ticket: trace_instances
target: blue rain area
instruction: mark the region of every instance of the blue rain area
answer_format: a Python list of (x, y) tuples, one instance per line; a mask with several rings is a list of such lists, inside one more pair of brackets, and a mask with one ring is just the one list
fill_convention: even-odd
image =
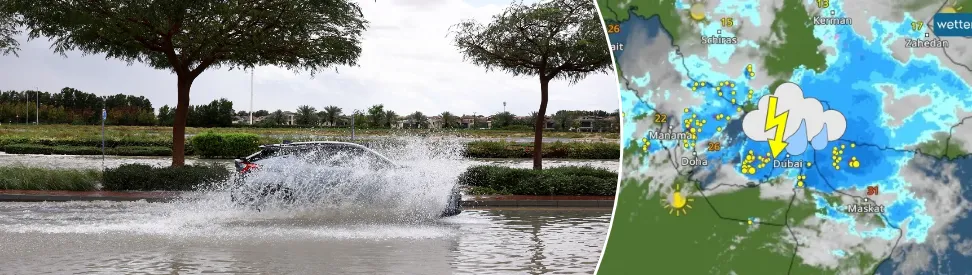
[[(787, 148), (789, 159), (811, 162), (812, 166), (801, 171), (806, 177), (805, 186), (824, 192), (854, 188), (864, 189), (871, 184), (877, 184), (883, 192), (905, 194), (886, 207), (886, 216), (892, 224), (900, 224), (907, 229), (906, 240), (913, 242), (923, 242), (928, 236), (927, 230), (934, 222), (925, 212), (923, 201), (916, 199), (905, 190), (905, 183), (897, 174), (903, 163), (914, 157), (913, 153), (891, 148), (903, 148), (925, 141), (932, 132), (947, 131), (946, 121), (957, 121), (953, 111), (956, 106), (972, 107), (972, 97), (968, 96), (970, 90), (967, 84), (953, 72), (944, 68), (936, 58), (913, 58), (904, 65), (889, 55), (881, 44), (882, 37), (893, 31), (901, 35), (914, 35), (905, 22), (891, 29), (877, 23), (872, 23), (874, 41), (868, 41), (855, 34), (849, 26), (836, 27), (840, 39), (840, 54), (827, 70), (819, 74), (810, 71), (796, 70), (804, 76), (796, 81), (803, 89), (806, 97), (818, 98), (825, 108), (840, 111), (847, 120), (847, 126), (841, 140), (828, 142), (825, 137), (827, 130), (810, 139), (808, 149), (806, 143)], [(731, 143), (722, 145), (722, 154), (706, 154), (710, 161), (720, 161), (738, 164), (750, 150), (757, 155), (765, 155), (769, 150), (768, 143), (749, 141), (742, 132), (737, 112), (731, 103), (732, 97), (741, 100), (746, 96), (748, 75), (745, 68), (740, 68), (735, 84), (736, 95), (729, 94), (732, 89), (722, 88), (723, 96), (716, 96), (714, 83), (725, 80), (702, 78), (713, 73), (705, 71), (701, 66), (690, 66), (691, 81), (684, 84), (690, 89), (695, 81), (706, 81), (705, 85), (694, 86), (707, 98), (704, 106), (695, 106), (680, 119), (707, 119), (698, 140), (708, 139), (715, 133), (714, 128), (722, 126), (723, 134), (732, 139)], [(875, 83), (893, 84), (901, 97), (905, 91), (919, 89), (936, 98), (935, 105), (919, 111), (894, 128), (886, 126), (882, 94), (875, 89)], [(930, 262), (935, 264), (924, 274), (960, 274), (972, 269), (970, 258), (951, 247), (943, 254), (935, 254)], [(629, 119), (638, 114), (651, 114), (651, 103), (645, 103), (629, 91), (621, 94), (625, 112), (629, 112), (625, 127), (633, 131), (634, 123)], [(622, 23), (622, 32), (609, 35), (614, 42), (626, 38), (630, 24), (646, 24), (650, 30), (661, 30), (657, 18), (645, 19), (631, 13), (631, 19)], [(967, 158), (953, 161), (959, 165), (964, 197), (972, 201), (972, 159)], [(955, 234), (965, 240), (972, 238), (972, 214), (959, 220), (948, 234)], [(753, 180), (764, 180), (790, 172), (766, 167), (747, 177)], [(898, 262), (886, 261), (879, 266), (879, 274), (891, 274)], [(846, 215), (828, 206), (821, 206), (827, 216), (835, 219), (846, 218)], [(832, 168), (834, 147), (843, 152), (841, 169)], [(846, 164), (852, 156), (861, 161), (861, 167), (851, 170)], [(755, 100), (769, 91), (753, 87)], [(717, 114), (728, 114), (734, 118), (730, 121), (716, 119)], [(658, 146), (651, 146), (651, 153), (659, 150)], [(907, 224), (902, 224), (907, 218), (912, 218)], [(624, 140), (625, 146), (629, 145), (630, 140)], [(948, 99), (948, 105), (940, 99)], [(927, 171), (931, 175), (939, 171)]]

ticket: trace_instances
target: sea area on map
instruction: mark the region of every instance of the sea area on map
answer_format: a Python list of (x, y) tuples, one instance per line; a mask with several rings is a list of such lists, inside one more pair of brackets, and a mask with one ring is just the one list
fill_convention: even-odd
[[(758, 182), (781, 176), (794, 177), (805, 174), (806, 187), (829, 194), (837, 190), (862, 190), (871, 185), (878, 185), (883, 193), (898, 193), (898, 199), (886, 206), (885, 217), (891, 225), (866, 232), (855, 232), (853, 218), (840, 210), (843, 206), (827, 204), (823, 198), (817, 197), (817, 207), (825, 210), (825, 218), (846, 222), (851, 232), (863, 237), (896, 238), (899, 231), (894, 225), (904, 227), (907, 241), (921, 243), (930, 237), (927, 230), (934, 221), (925, 212), (925, 204), (907, 189), (909, 185), (898, 173), (907, 162), (916, 156), (915, 152), (901, 149), (927, 141), (933, 133), (948, 129), (957, 119), (954, 110), (956, 104), (971, 107), (967, 83), (941, 64), (935, 56), (913, 57), (906, 63), (899, 62), (886, 52), (885, 37), (918, 37), (906, 24), (872, 20), (854, 24), (871, 24), (874, 31), (873, 41), (856, 34), (850, 26), (834, 26), (829, 33), (814, 33), (819, 37), (833, 37), (824, 41), (825, 45), (836, 46), (837, 54), (828, 56), (828, 69), (821, 73), (797, 68), (790, 81), (801, 86), (806, 96), (816, 98), (828, 109), (839, 110), (847, 120), (848, 127), (840, 140), (830, 142), (825, 149), (792, 156), (781, 155), (777, 158), (814, 163), (802, 168), (778, 169), (768, 166), (746, 177)], [(676, 121), (687, 119), (708, 119), (698, 136), (699, 142), (721, 134), (732, 142), (723, 145), (720, 153), (705, 155), (710, 163), (739, 163), (750, 150), (761, 156), (770, 151), (767, 143), (749, 141), (742, 133), (738, 107), (729, 102), (747, 100), (745, 91), (716, 98), (707, 93), (695, 95), (706, 97), (705, 106), (692, 109), (685, 113), (669, 114)], [(711, 65), (700, 57), (671, 54), (669, 60), (682, 74), (691, 78), (684, 81), (686, 89), (697, 86), (696, 82), (706, 82), (705, 88), (714, 89), (714, 84), (724, 81), (732, 82), (736, 91), (754, 90), (755, 98), (769, 93), (768, 87), (747, 87), (748, 77), (742, 67), (735, 76), (709, 70)], [(889, 127), (882, 100), (885, 95), (879, 92), (881, 85), (894, 87), (902, 96), (918, 93), (935, 93), (936, 98), (948, 99), (950, 104), (937, 104), (919, 111), (899, 125)], [(621, 22), (620, 32), (609, 34), (611, 41), (625, 43), (629, 30), (646, 30), (649, 38), (669, 34), (663, 30), (658, 17), (645, 18), (630, 12), (630, 20)], [(634, 91), (622, 91), (622, 107), (629, 117), (652, 114), (655, 107), (646, 94), (639, 98)], [(972, 199), (972, 159), (963, 158), (952, 161), (959, 168), (965, 199)], [(857, 169), (850, 169), (845, 166), (838, 170), (831, 166), (833, 148), (839, 148), (845, 160), (853, 156), (863, 164)], [(952, 233), (968, 238), (972, 236), (972, 216), (957, 220)], [(947, 270), (972, 270), (972, 261), (957, 260), (948, 263)], [(949, 252), (936, 257), (932, 262), (967, 258), (951, 247)], [(649, 72), (642, 76), (627, 75), (633, 84), (643, 88), (652, 76)], [(622, 137), (648, 136), (626, 125)], [(878, 270), (883, 274), (890, 274), (895, 262), (885, 260)], [(623, 148), (640, 147), (638, 138), (623, 138)], [(668, 147), (681, 146), (680, 141), (651, 141)], [(650, 91), (646, 93), (661, 93), (665, 100), (677, 100), (668, 91)], [(720, 113), (732, 117), (729, 122), (715, 120)], [(657, 153), (663, 146), (651, 146), (647, 153)], [(709, 51), (709, 59), (726, 59), (710, 55), (715, 51)], [(930, 176), (937, 171), (927, 171)]]

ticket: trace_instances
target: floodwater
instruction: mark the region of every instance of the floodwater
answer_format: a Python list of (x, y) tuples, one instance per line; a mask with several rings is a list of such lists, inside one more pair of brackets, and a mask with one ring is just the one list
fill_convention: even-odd
[(227, 274), (592, 274), (607, 234), (610, 210), (560, 210), (552, 209), (468, 210), (459, 216), (417, 223), (374, 222), (358, 223), (326, 213), (290, 212), (254, 212), (201, 205), (195, 202), (157, 203), (133, 202), (62, 202), (58, 203), (0, 203), (0, 259), (5, 259), (0, 268), (2, 274), (196, 274), (204, 273)]
[[(34, 167), (88, 169), (101, 169), (103, 164), (107, 168), (116, 167), (123, 164), (146, 164), (156, 166), (168, 166), (171, 162), (171, 157), (141, 157), (119, 156), (104, 156), (104, 162), (101, 156), (55, 155), (30, 155), (8, 154), (0, 152), (0, 166), (9, 166), (24, 165)], [(619, 160), (588, 160), (566, 159), (543, 159), (544, 167), (573, 166), (589, 166), (617, 171)], [(523, 168), (532, 168), (532, 159), (464, 159), (465, 165), (482, 165), (489, 164)], [(228, 166), (232, 165), (232, 160), (215, 160), (188, 158), (186, 164), (214, 163), (222, 163)]]

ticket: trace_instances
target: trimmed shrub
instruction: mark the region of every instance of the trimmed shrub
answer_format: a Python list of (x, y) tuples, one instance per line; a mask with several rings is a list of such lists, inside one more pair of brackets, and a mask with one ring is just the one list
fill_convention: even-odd
[(550, 168), (541, 170), (526, 169), (486, 165), (471, 167), (459, 177), (459, 184), (473, 187), (472, 191), (481, 193), (486, 192), (497, 194), (530, 195), (585, 195), (612, 196), (616, 193), (617, 179), (617, 173), (611, 171), (585, 166), (570, 166)]
[(259, 145), (261, 145), (261, 140), (260, 136), (254, 134), (234, 133), (224, 133), (207, 132), (196, 135), (191, 138), (192, 149), (195, 154), (204, 158), (235, 158), (249, 155), (259, 150)]
[(215, 163), (210, 165), (186, 165), (182, 167), (157, 167), (141, 164), (128, 164), (108, 169), (104, 172), (102, 190), (121, 191), (155, 191), (159, 190), (176, 191), (187, 191), (200, 189), (209, 184), (215, 184), (227, 180), (231, 172), (224, 166)]
[(51, 154), (70, 155), (99, 155), (103, 153), (100, 147), (82, 146), (54, 146)]
[[(547, 158), (584, 159), (620, 159), (620, 147), (618, 143), (569, 142), (557, 142), (545, 143), (542, 148), (542, 157)], [(533, 150), (533, 143), (518, 143), (503, 141), (475, 141), (468, 144), (465, 153), (466, 157), (479, 158), (532, 158)]]
[(96, 170), (60, 169), (53, 169), (29, 167), (16, 166), (14, 167), (0, 167), (0, 189), (11, 190), (54, 190), (77, 191), (88, 191), (95, 190), (100, 179), (100, 172)]
[(54, 148), (50, 146), (34, 144), (10, 144), (3, 147), (4, 152), (11, 154), (53, 154)]
[(121, 147), (110, 148), (106, 148), (107, 154), (111, 155), (126, 156), (171, 156), (172, 149), (167, 147), (155, 147), (133, 146), (119, 146)]

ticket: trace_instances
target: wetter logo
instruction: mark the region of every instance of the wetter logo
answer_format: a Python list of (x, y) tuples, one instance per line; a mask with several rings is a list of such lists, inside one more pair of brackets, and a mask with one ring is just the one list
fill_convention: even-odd
[(743, 119), (742, 126), (745, 134), (750, 140), (768, 142), (774, 158), (786, 150), (788, 154), (797, 155), (804, 153), (810, 147), (817, 151), (825, 148), (828, 142), (837, 140), (843, 135), (846, 129), (846, 120), (842, 113), (835, 110), (824, 110), (820, 102), (814, 98), (805, 98), (802, 90), (797, 84), (786, 82), (777, 87), (774, 94), (764, 96), (759, 99), (757, 109), (747, 114)]

